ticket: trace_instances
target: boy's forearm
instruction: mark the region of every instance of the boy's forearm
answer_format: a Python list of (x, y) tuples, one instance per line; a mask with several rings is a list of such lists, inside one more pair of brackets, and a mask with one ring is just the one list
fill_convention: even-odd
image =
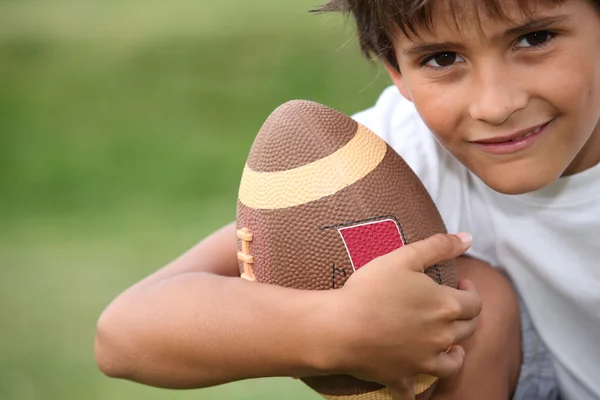
[(120, 297), (117, 303), (110, 306), (100, 318), (96, 343), (96, 352), (99, 366), (107, 375), (128, 379), (155, 386), (173, 388), (200, 388), (248, 378), (274, 376), (303, 376), (321, 373), (323, 353), (331, 336), (325, 307), (332, 297), (330, 292), (302, 291), (246, 282), (238, 278), (225, 277), (201, 272), (189, 272), (133, 288)]

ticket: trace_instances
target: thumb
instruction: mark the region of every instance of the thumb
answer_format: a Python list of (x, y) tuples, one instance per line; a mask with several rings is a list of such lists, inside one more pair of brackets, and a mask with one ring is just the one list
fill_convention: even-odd
[(470, 233), (459, 233), (455, 235), (449, 234), (437, 234), (426, 239), (412, 243), (402, 247), (396, 251), (405, 266), (416, 271), (421, 272), (433, 265), (456, 258), (464, 253), (471, 245), (472, 239)]
[(388, 387), (392, 396), (393, 400), (415, 400), (414, 387), (414, 379), (410, 379), (405, 381), (402, 385), (391, 387), (393, 386)]

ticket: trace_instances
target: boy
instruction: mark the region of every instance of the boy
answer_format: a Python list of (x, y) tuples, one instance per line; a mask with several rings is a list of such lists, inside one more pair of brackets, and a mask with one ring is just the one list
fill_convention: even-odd
[[(234, 233), (231, 225), (216, 233), (181, 258), (122, 294), (100, 318), (96, 350), (99, 364), (107, 374), (165, 387), (201, 387), (254, 376), (298, 376), (320, 373), (344, 372), (391, 386), (397, 398), (410, 398), (410, 377), (419, 371), (450, 379), (442, 381), (433, 398), (537, 399), (558, 398), (584, 400), (600, 399), (600, 311), (600, 251), (595, 234), (600, 232), (600, 81), (600, 2), (588, 0), (530, 1), (333, 0), (325, 10), (347, 9), (355, 17), (362, 46), (366, 54), (376, 54), (384, 63), (396, 88), (386, 90), (373, 108), (354, 116), (389, 142), (404, 157), (426, 185), (451, 232), (470, 231), (476, 239), (467, 255), (505, 269), (520, 295), (543, 342), (524, 311), (522, 344), (514, 294), (500, 274), (475, 260), (461, 259), (459, 274), (474, 281), (485, 306), (478, 320), (480, 300), (470, 281), (462, 281), (458, 291), (431, 284), (417, 271), (442, 259), (459, 256), (471, 246), (467, 234), (439, 236), (406, 247), (373, 261), (373, 267), (361, 269), (338, 291), (313, 293), (246, 284), (230, 277), (237, 276)], [(363, 313), (338, 316), (333, 303), (359, 300)], [(322, 338), (338, 334), (339, 345), (330, 349)], [(236, 332), (243, 331), (246, 342), (240, 344)]]

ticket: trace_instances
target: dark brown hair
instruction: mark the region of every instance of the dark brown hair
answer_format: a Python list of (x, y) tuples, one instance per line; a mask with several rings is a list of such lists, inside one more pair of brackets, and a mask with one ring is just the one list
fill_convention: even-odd
[[(494, 18), (508, 20), (502, 5), (507, 0), (480, 0), (473, 2), (466, 2), (458, 0), (330, 0), (327, 4), (313, 11), (323, 12), (338, 11), (351, 15), (356, 23), (361, 50), (365, 56), (380, 58), (394, 67), (398, 68), (392, 40), (395, 34), (399, 32), (408, 37), (418, 36), (419, 31), (432, 29), (432, 12), (434, 6), (440, 7), (440, 2), (445, 1), (452, 13), (457, 24), (461, 19), (475, 17), (478, 22), (480, 11)], [(561, 4), (566, 0), (516, 0), (516, 4), (526, 15), (532, 11), (535, 5), (540, 3), (553, 4)], [(594, 0), (594, 5), (599, 6), (600, 0)]]

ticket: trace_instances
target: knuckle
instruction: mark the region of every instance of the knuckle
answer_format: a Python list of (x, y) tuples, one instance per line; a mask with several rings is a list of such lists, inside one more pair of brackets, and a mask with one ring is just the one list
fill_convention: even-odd
[(421, 373), (429, 375), (437, 375), (437, 370), (438, 364), (436, 359), (432, 357), (423, 362), (421, 366), (422, 371), (421, 372)]
[(454, 248), (454, 242), (450, 235), (444, 234), (439, 234), (439, 233), (431, 237), (433, 244), (439, 249), (440, 253), (446, 253), (451, 252)]
[(407, 246), (403, 246), (398, 249), (394, 250), (376, 258), (369, 263), (371, 264), (390, 265), (395, 265), (400, 262), (407, 258), (407, 254), (410, 254), (411, 249)]
[(418, 252), (416, 248), (415, 250), (415, 246), (407, 245), (409, 246), (404, 246), (400, 248), (397, 252), (398, 255), (403, 259), (412, 261), (418, 258)]
[(444, 319), (452, 321), (456, 320), (460, 317), (462, 310), (461, 303), (460, 305), (459, 301), (452, 297), (448, 297), (443, 303), (441, 307), (441, 314)]
[(449, 331), (445, 331), (447, 332), (440, 333), (437, 337), (435, 344), (436, 349), (440, 351), (440, 352), (445, 351), (449, 348), (455, 343), (456, 339), (455, 335), (451, 332)]

